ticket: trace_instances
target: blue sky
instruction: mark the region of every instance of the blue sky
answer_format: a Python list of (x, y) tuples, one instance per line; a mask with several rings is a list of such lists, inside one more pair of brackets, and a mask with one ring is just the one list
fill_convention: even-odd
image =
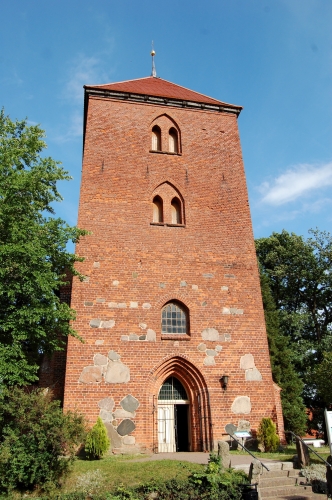
[(62, 183), (60, 188), (65, 200), (56, 206), (57, 214), (72, 225), (76, 224), (80, 181), (82, 142), (83, 85), (120, 81), (148, 76), (151, 72), (150, 41), (154, 39), (158, 76), (218, 99), (243, 106), (239, 124), (255, 237), (263, 237), (283, 229), (307, 236), (308, 229), (316, 227), (331, 232), (332, 207), (332, 0), (170, 0), (166, 2), (143, 0), (99, 0), (95, 3), (84, 0), (2, 0), (0, 7), (1, 28), (0, 35), (0, 103), (12, 119), (28, 117), (30, 123), (39, 123), (47, 132), (48, 155), (62, 162), (74, 179), (69, 183)]

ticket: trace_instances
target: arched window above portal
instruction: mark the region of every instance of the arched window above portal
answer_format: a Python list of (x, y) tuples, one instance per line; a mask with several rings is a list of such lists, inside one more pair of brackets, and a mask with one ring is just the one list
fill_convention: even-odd
[(152, 151), (161, 151), (161, 130), (159, 126), (158, 125), (154, 125), (152, 129), (152, 145), (151, 147)]
[(153, 222), (156, 223), (162, 223), (163, 221), (163, 201), (161, 197), (159, 196), (155, 196), (153, 199)]
[(189, 399), (186, 390), (182, 384), (177, 378), (173, 377), (168, 377), (163, 384), (160, 389), (158, 396), (158, 401), (188, 401)]
[(161, 334), (172, 334), (189, 335), (189, 316), (188, 309), (181, 303), (177, 301), (170, 301), (162, 308), (161, 319)]

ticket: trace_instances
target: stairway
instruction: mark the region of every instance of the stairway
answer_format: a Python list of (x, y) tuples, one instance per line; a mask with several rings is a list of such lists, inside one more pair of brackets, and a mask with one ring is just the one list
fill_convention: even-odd
[(259, 499), (262, 500), (318, 500), (326, 500), (326, 495), (312, 492), (312, 488), (310, 485), (300, 484), (301, 483), (305, 483), (305, 478), (299, 475), (300, 471), (293, 468), (293, 463), (289, 462), (284, 462), (272, 463), (270, 462), (266, 464), (269, 469), (269, 472), (263, 469), (263, 473), (259, 476), (258, 485)]

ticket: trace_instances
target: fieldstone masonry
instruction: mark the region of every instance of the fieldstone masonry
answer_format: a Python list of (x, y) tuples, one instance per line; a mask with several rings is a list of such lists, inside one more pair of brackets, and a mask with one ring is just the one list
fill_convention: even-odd
[(249, 397), (245, 396), (239, 396), (234, 399), (231, 409), (232, 413), (239, 414), (247, 414), (251, 413), (251, 402)]
[(244, 370), (245, 370), (245, 380), (248, 381), (260, 381), (262, 380), (262, 376), (259, 370), (256, 368), (253, 355), (249, 353), (241, 357), (240, 362), (240, 368)]
[(79, 379), (79, 383), (85, 384), (100, 383), (103, 379), (107, 383), (117, 384), (130, 382), (130, 370), (128, 366), (121, 362), (119, 354), (112, 350), (110, 350), (107, 357), (98, 353), (94, 355), (94, 366), (90, 366), (84, 367)]

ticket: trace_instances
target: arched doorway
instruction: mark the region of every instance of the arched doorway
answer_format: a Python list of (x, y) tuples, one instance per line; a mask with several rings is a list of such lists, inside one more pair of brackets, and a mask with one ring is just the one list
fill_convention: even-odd
[[(172, 400), (172, 405), (179, 405), (176, 409), (180, 412), (188, 412), (188, 451), (211, 451), (213, 447), (213, 432), (208, 388), (203, 375), (197, 366), (190, 362), (186, 355), (169, 355), (161, 363), (152, 368), (149, 379), (146, 385), (146, 390), (151, 398), (153, 422), (152, 431), (152, 449), (156, 454), (160, 449), (158, 441), (158, 407), (167, 401), (158, 399), (161, 389), (166, 381), (171, 378), (176, 379), (184, 389), (187, 399), (179, 400), (180, 399)], [(182, 423), (186, 420), (182, 415), (177, 414), (178, 422), (180, 417)], [(171, 411), (174, 409), (170, 408), (169, 418), (172, 417)], [(147, 427), (147, 431), (150, 432), (151, 427)], [(182, 429), (182, 434), (187, 435)], [(182, 400), (182, 404), (178, 402)], [(165, 404), (165, 408), (169, 405)]]
[(170, 452), (189, 451), (190, 447), (190, 435), (189, 406), (190, 402), (186, 391), (184, 387), (178, 379), (174, 377), (169, 377), (163, 384), (160, 389), (158, 397), (158, 452)]

